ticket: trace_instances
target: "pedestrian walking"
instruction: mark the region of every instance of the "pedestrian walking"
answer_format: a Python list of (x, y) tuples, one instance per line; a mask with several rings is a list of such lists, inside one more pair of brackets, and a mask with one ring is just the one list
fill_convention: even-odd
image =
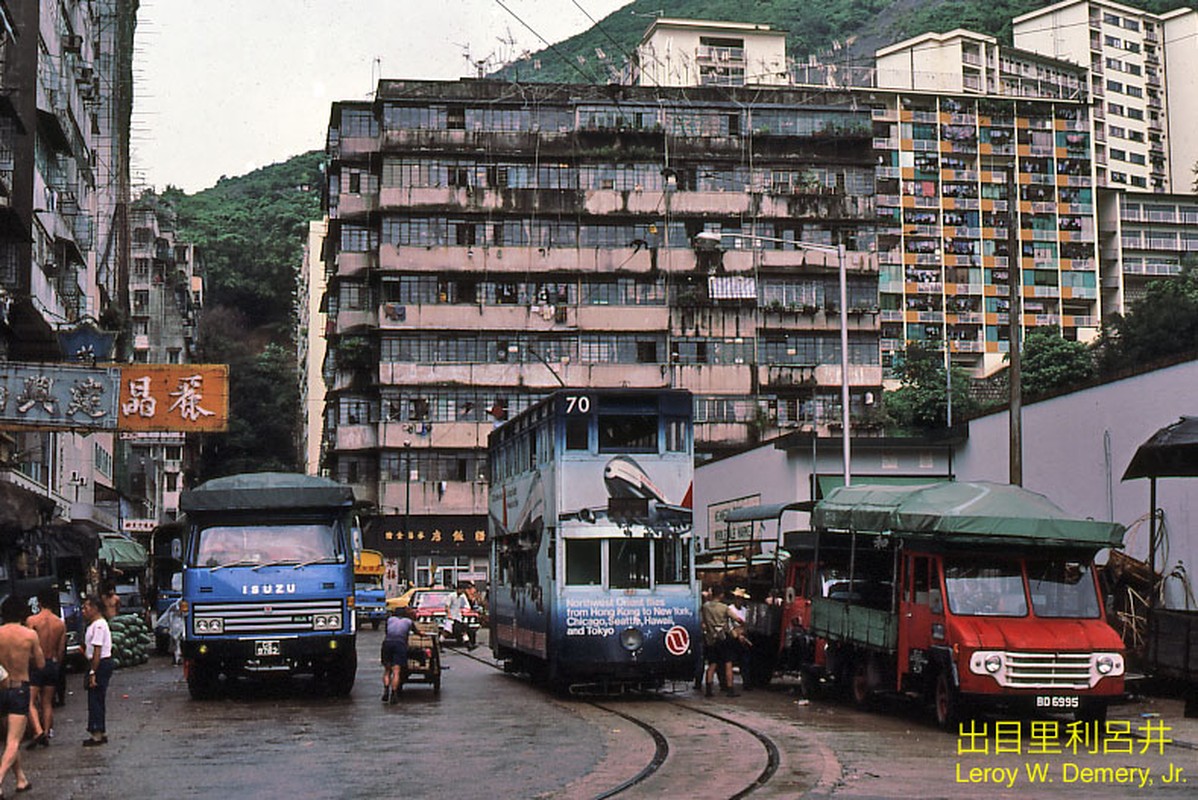
[(111, 633), (104, 611), (103, 601), (98, 596), (90, 596), (83, 602), (82, 613), (88, 626), (85, 635), (85, 654), (89, 667), (87, 678), (88, 715), (87, 728), (90, 738), (83, 741), (83, 747), (101, 746), (109, 741), (106, 732), (106, 694), (114, 668)]
[[(694, 679), (693, 687), (696, 692), (703, 691), (703, 681), (706, 665), (704, 654), (705, 650), (704, 645), (704, 637), (700, 635), (695, 642), (694, 651), (695, 658)], [(712, 596), (711, 590), (707, 588), (703, 588), (700, 595), (701, 601), (701, 606), (710, 600)]]
[(464, 637), (468, 644), (468, 649), (472, 651), (476, 648), (475, 633), (469, 626), (465, 616), (465, 611), (473, 608), (467, 593), (468, 586), (464, 583), (459, 583), (456, 588), (455, 595), (447, 601), (447, 617), (452, 626), (452, 634), (456, 642), (461, 643)]
[(16, 595), (11, 595), (0, 604), (0, 673), (0, 709), (6, 728), (4, 752), (0, 760), (0, 787), (11, 770), (16, 780), (16, 792), (26, 792), (32, 785), (22, 767), (20, 745), (26, 729), (30, 707), (29, 673), (31, 664), (35, 669), (44, 668), (45, 660), (37, 634), (23, 624), (28, 613), (28, 605)]
[(704, 640), (704, 650), (707, 666), (705, 685), (705, 693), (707, 697), (713, 696), (713, 680), (718, 676), (725, 694), (731, 697), (738, 696), (732, 685), (732, 664), (728, 652), (728, 637), (730, 630), (727, 604), (723, 602), (724, 592), (723, 587), (713, 587), (712, 598), (701, 606), (700, 614)]
[(402, 688), (408, 657), (408, 641), (415, 624), (413, 609), (400, 607), (394, 610), (393, 615), (387, 621), (384, 639), (381, 648), (381, 661), (384, 669), (383, 678), (384, 689), (382, 699), (383, 703), (397, 704)]
[(750, 597), (745, 588), (737, 587), (730, 594), (731, 603), (728, 610), (730, 625), (728, 640), (730, 662), (739, 667), (742, 680), (742, 687), (746, 692), (752, 689), (750, 680), (751, 670), (751, 649), (752, 645), (747, 633), (745, 603)]
[(43, 589), (38, 595), (38, 612), (27, 617), (26, 624), (36, 634), (45, 658), (44, 666), (30, 674), (31, 702), (29, 721), (32, 738), (26, 748), (31, 750), (39, 746), (48, 746), (53, 728), (53, 701), (61, 667), (65, 658), (66, 632), (65, 624), (58, 614), (58, 591), (53, 589)]

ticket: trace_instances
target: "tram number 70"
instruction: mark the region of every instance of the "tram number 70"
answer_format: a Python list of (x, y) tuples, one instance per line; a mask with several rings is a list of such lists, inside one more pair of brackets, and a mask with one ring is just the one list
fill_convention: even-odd
[(591, 405), (590, 397), (586, 396), (566, 396), (566, 413), (580, 413), (584, 414), (589, 413)]

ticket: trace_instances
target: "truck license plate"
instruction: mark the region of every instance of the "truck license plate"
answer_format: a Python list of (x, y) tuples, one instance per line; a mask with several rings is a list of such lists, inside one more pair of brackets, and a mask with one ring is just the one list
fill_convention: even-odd
[(255, 641), (255, 656), (276, 656), (280, 655), (280, 642), (277, 640), (269, 640), (265, 641)]
[(1036, 707), (1047, 709), (1077, 709), (1079, 706), (1079, 698), (1075, 696), (1038, 696), (1036, 699)]

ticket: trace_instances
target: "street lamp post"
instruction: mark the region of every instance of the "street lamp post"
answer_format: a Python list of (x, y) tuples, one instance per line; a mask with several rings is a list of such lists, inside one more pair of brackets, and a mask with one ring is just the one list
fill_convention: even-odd
[[(839, 327), (841, 358), (841, 388), (843, 441), (842, 446), (843, 474), (844, 483), (847, 487), (851, 482), (851, 430), (849, 376), (847, 282), (846, 248), (844, 244), (828, 245), (742, 233), (739, 238), (759, 242), (772, 242), (792, 245), (798, 249), (826, 253), (833, 253), (837, 256), (839, 281), (840, 319)], [(704, 233), (700, 233), (696, 238), (704, 237)], [(710, 236), (717, 237), (718, 233)]]
[(403, 518), (403, 525), (405, 548), (404, 578), (407, 582), (411, 579), (412, 561), (411, 538), (409, 529), (410, 519), (411, 458), (411, 440), (405, 440), (403, 444), (405, 456), (404, 460), (405, 480), (405, 502)]

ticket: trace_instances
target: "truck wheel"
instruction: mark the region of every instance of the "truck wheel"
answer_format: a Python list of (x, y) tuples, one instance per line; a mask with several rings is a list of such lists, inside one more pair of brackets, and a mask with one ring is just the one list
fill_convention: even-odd
[(1075, 720), (1084, 723), (1095, 723), (1101, 727), (1105, 726), (1108, 708), (1105, 703), (1096, 703), (1088, 706), (1084, 706), (1075, 713)]
[(342, 697), (350, 695), (355, 681), (357, 663), (356, 654), (351, 653), (343, 657), (337, 662), (328, 668), (325, 675), (326, 690), (330, 696)]
[(872, 705), (873, 697), (869, 681), (868, 659), (862, 658), (855, 663), (849, 682), (851, 698), (855, 706), (861, 709), (867, 709)]
[(937, 675), (934, 693), (934, 708), (937, 726), (944, 730), (950, 732), (956, 732), (958, 726), (963, 717), (962, 710), (962, 702), (957, 687), (953, 686), (950, 679), (950, 672), (946, 670), (940, 670)]
[(215, 696), (219, 685), (217, 672), (207, 665), (202, 665), (194, 661), (189, 665), (187, 679), (189, 694), (193, 700), (207, 700)]

